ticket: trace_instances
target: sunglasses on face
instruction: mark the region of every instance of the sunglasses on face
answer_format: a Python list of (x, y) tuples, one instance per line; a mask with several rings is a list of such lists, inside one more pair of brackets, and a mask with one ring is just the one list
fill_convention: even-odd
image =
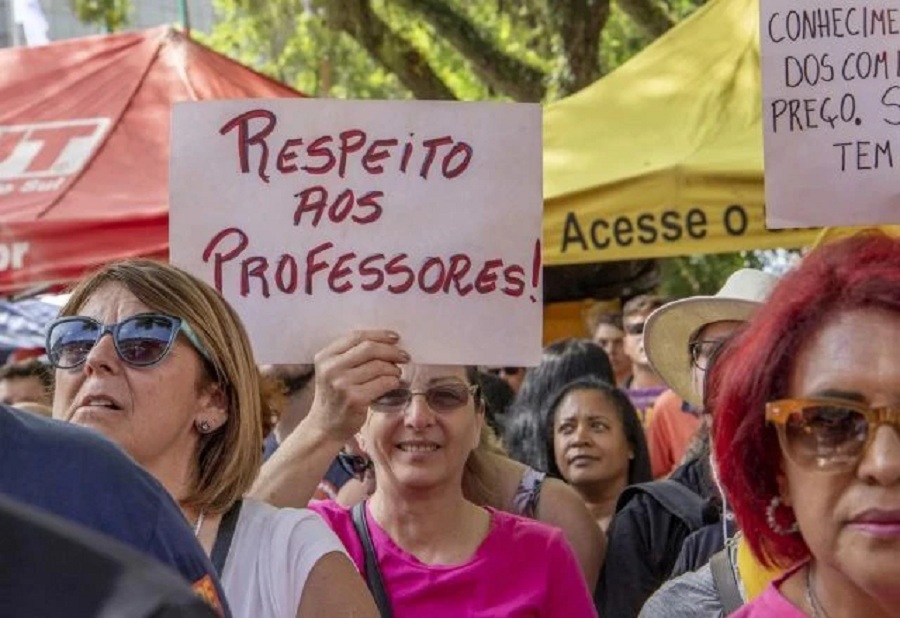
[(117, 323), (105, 325), (91, 318), (78, 316), (60, 318), (50, 325), (46, 339), (46, 349), (49, 361), (55, 367), (61, 369), (72, 369), (82, 365), (93, 348), (107, 333), (111, 334), (116, 352), (121, 360), (134, 367), (147, 367), (160, 363), (168, 354), (178, 333), (182, 332), (205, 359), (209, 361), (209, 356), (188, 324), (179, 318), (163, 314), (138, 314)]
[(624, 328), (626, 333), (632, 335), (642, 335), (644, 331), (645, 326), (645, 322), (639, 322), (637, 323), (624, 324)]
[(364, 479), (366, 472), (373, 467), (371, 460), (364, 456), (351, 454), (341, 450), (337, 455), (338, 462), (341, 467), (346, 473), (360, 481)]
[(423, 395), (428, 406), (435, 412), (449, 412), (462, 407), (468, 403), (470, 395), (476, 396), (479, 388), (475, 385), (467, 385), (460, 383), (431, 386), (424, 391), (413, 391), (408, 388), (399, 388), (390, 391), (373, 401), (370, 405), (371, 409), (377, 412), (389, 413), (402, 411), (409, 405), (413, 397), (417, 395)]
[(900, 408), (894, 407), (873, 408), (856, 401), (828, 398), (788, 399), (771, 402), (766, 405), (766, 419), (776, 427), (782, 449), (788, 458), (801, 467), (825, 470), (838, 470), (848, 468), (856, 465), (873, 439), (878, 427), (883, 424), (900, 426)]

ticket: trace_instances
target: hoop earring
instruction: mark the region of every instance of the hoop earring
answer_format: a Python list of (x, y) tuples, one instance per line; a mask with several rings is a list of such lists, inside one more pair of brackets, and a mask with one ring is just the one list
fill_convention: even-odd
[(201, 420), (196, 423), (196, 427), (199, 433), (206, 434), (210, 433), (212, 429), (210, 423), (206, 420)]
[(799, 525), (795, 518), (791, 525), (787, 527), (780, 524), (776, 516), (777, 510), (782, 505), (782, 501), (780, 497), (776, 496), (772, 498), (766, 509), (766, 521), (771, 530), (777, 534), (784, 536), (789, 536), (799, 531)]

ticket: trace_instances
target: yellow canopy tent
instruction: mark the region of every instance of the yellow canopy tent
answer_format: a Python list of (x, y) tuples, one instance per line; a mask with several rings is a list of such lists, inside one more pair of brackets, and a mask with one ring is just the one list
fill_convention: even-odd
[(759, 0), (712, 0), (618, 69), (577, 94), (547, 106), (544, 115), (544, 263), (549, 266), (765, 248), (806, 246), (814, 243), (818, 230), (765, 231), (764, 219), (762, 104), (759, 53)]

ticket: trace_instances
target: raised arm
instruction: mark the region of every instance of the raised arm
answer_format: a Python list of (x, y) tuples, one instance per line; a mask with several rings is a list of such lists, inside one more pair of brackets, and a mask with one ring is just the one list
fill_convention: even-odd
[(400, 365), (410, 358), (397, 344), (399, 336), (388, 331), (357, 331), (334, 342), (318, 353), (315, 358), (315, 397), (309, 414), (285, 440), (274, 454), (263, 466), (250, 494), (254, 498), (265, 501), (277, 507), (305, 507), (312, 497), (319, 482), (343, 444), (359, 430), (365, 419), (369, 402), (399, 385)]

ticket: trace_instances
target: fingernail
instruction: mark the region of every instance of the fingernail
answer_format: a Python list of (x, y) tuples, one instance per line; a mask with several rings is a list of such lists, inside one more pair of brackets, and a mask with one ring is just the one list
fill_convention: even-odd
[(401, 358), (403, 362), (408, 362), (411, 358), (409, 354), (405, 351), (400, 349), (399, 353), (400, 357)]
[(395, 341), (399, 340), (400, 337), (398, 333), (391, 331), (387, 331), (387, 336), (390, 340)]

